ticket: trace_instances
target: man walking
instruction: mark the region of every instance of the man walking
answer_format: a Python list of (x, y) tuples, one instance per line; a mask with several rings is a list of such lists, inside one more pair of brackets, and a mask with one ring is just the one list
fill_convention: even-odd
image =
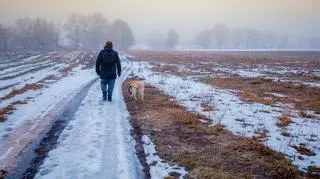
[(106, 102), (107, 98), (110, 103), (112, 100), (112, 95), (117, 75), (120, 77), (121, 75), (121, 65), (118, 53), (117, 52), (113, 50), (113, 45), (111, 41), (107, 41), (105, 46), (103, 50), (101, 50), (97, 58), (96, 65), (96, 71), (98, 75), (101, 79), (101, 88), (103, 96), (103, 100)]

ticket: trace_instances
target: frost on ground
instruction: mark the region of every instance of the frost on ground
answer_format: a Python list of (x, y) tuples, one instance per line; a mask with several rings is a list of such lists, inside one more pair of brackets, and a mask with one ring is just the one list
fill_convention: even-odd
[(179, 173), (181, 179), (185, 177), (187, 174), (187, 172), (185, 168), (177, 166), (178, 165), (171, 166), (167, 163), (161, 160), (161, 159), (157, 154), (156, 149), (155, 151), (155, 146), (151, 140), (149, 136), (145, 135), (143, 136), (142, 137), (143, 145), (146, 156), (147, 163), (150, 167), (150, 172), (151, 178), (156, 179), (162, 179), (167, 176), (171, 173)]
[[(8, 136), (13, 129), (24, 123), (31, 123), (35, 122), (35, 120), (40, 118), (44, 116), (52, 107), (62, 99), (73, 94), (78, 88), (95, 78), (95, 75), (92, 70), (82, 70), (84, 71), (79, 71), (75, 73), (71, 76), (65, 78), (55, 83), (50, 85), (42, 90), (38, 92), (31, 92), (31, 97), (35, 97), (25, 105), (20, 105), (16, 107), (17, 109), (13, 114), (9, 115), (7, 120), (0, 125), (0, 142), (4, 137)], [(13, 99), (24, 99), (25, 95), (21, 94)], [(7, 102), (5, 101), (1, 103), (1, 106)]]
[(142, 168), (137, 158), (134, 146), (135, 142), (130, 135), (131, 128), (128, 121), (129, 114), (126, 109), (121, 90), (121, 86), (123, 81), (127, 75), (125, 70), (123, 77), (117, 80), (113, 97), (113, 102), (111, 103), (101, 101), (101, 94), (99, 82), (95, 83), (89, 90), (88, 94), (82, 102), (80, 107), (59, 138), (57, 147), (49, 153), (35, 178), (143, 178)]
[[(217, 89), (212, 86), (190, 80), (172, 75), (160, 73), (156, 73), (150, 70), (148, 63), (134, 62), (134, 74), (146, 79), (146, 82), (158, 88), (171, 96), (174, 96), (181, 104), (185, 106), (191, 111), (203, 114), (211, 118), (215, 124), (220, 123), (235, 134), (239, 135), (252, 137), (263, 133), (267, 135), (262, 142), (274, 150), (282, 153), (302, 170), (306, 170), (310, 166), (320, 166), (320, 155), (319, 134), (320, 120), (305, 119), (298, 116), (298, 112), (292, 114), (292, 119), (294, 123), (289, 124), (287, 128), (281, 128), (276, 125), (280, 117), (284, 111), (281, 107), (270, 106), (256, 103), (252, 104), (247, 104), (243, 102), (236, 96), (232, 93), (226, 90)], [(302, 146), (314, 152), (312, 156), (301, 154), (293, 147)], [(213, 111), (205, 112), (201, 104), (208, 103), (213, 109)]]

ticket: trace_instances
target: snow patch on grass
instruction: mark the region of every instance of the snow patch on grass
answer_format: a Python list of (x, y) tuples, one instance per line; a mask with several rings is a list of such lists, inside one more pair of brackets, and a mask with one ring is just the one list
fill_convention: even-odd
[(142, 138), (144, 150), (146, 155), (147, 163), (150, 167), (150, 170), (151, 178), (156, 179), (162, 179), (165, 177), (170, 175), (170, 173), (179, 173), (181, 179), (185, 177), (187, 174), (187, 172), (185, 168), (177, 166), (177, 165), (172, 166), (165, 162), (158, 156), (156, 151), (155, 146), (148, 135), (143, 135)]
[[(292, 160), (294, 164), (298, 165), (300, 169), (305, 170), (311, 165), (316, 166), (320, 165), (320, 148), (319, 144), (320, 124), (319, 120), (301, 118), (298, 111), (293, 111), (291, 118), (293, 122), (286, 127), (281, 128), (276, 125), (284, 111), (282, 107), (271, 106), (258, 103), (248, 104), (243, 102), (234, 94), (230, 91), (216, 88), (212, 86), (176, 76), (162, 73), (158, 73), (151, 71), (151, 67), (148, 63), (142, 62), (133, 62), (133, 72), (134, 74), (146, 79), (146, 83), (150, 83), (151, 85), (155, 86), (169, 95), (175, 97), (178, 102), (192, 112), (205, 115), (213, 120), (213, 124), (220, 123), (236, 135), (251, 137), (256, 136), (259, 131), (267, 131), (266, 137), (262, 142), (274, 150), (284, 153), (288, 159)], [(301, 154), (291, 146), (299, 146), (301, 145), (317, 153), (313, 156), (309, 156)], [(213, 114), (204, 111), (201, 105), (207, 97), (212, 97), (208, 103), (213, 109)]]

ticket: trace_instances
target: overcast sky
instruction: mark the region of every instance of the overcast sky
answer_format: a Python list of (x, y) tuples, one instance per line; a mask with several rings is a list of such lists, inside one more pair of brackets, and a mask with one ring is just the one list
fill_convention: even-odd
[(11, 22), (17, 18), (27, 16), (32, 17), (39, 16), (43, 17), (64, 23), (68, 14), (72, 12), (80, 12), (84, 13), (101, 12), (111, 21), (117, 18), (127, 21), (132, 27), (136, 36), (141, 38), (152, 30), (156, 30), (164, 32), (171, 28), (175, 28), (183, 37), (192, 36), (204, 28), (211, 28), (216, 23), (224, 23), (234, 27), (249, 27), (276, 32), (284, 34), (299, 35), (319, 35), (320, 29), (320, 0), (0, 0), (0, 22), (5, 23)]

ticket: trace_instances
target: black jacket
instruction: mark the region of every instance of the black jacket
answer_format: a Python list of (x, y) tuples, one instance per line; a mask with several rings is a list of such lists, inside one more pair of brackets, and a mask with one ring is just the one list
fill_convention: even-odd
[(107, 47), (104, 47), (104, 49), (100, 51), (100, 52), (97, 58), (96, 65), (96, 71), (100, 78), (105, 79), (116, 79), (118, 74), (119, 77), (121, 74), (121, 65), (118, 53), (111, 48)]

